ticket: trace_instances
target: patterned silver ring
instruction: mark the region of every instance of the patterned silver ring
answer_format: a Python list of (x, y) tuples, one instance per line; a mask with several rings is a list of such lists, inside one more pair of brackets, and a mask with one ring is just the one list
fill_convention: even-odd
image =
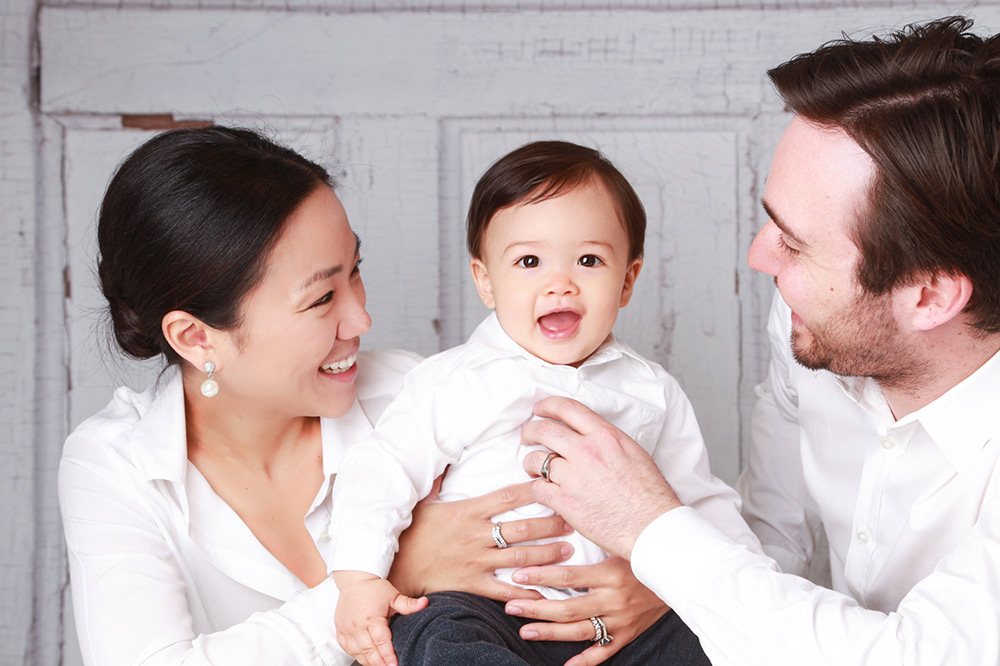
[(601, 617), (596, 616), (589, 618), (594, 627), (595, 635), (591, 641), (597, 643), (601, 646), (605, 646), (609, 644), (613, 641), (613, 637), (608, 633), (606, 625)]
[(508, 546), (501, 533), (501, 522), (497, 522), (493, 524), (492, 533), (493, 540), (495, 541), (497, 547), (501, 549), (507, 548)]
[(551, 483), (550, 474), (550, 463), (555, 458), (561, 457), (558, 453), (550, 452), (546, 457), (543, 462), (540, 469), (540, 477), (546, 481)]

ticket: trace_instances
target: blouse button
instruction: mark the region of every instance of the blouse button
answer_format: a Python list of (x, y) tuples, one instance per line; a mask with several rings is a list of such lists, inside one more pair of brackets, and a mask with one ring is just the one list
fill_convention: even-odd
[(895, 447), (896, 443), (894, 439), (890, 437), (884, 437), (881, 441), (881, 445), (884, 449), (889, 450)]
[(870, 540), (870, 534), (865, 530), (859, 530), (856, 535), (857, 541), (862, 544), (868, 544)]
[(328, 529), (324, 528), (320, 534), (318, 538), (319, 541), (324, 543), (329, 542), (331, 538)]

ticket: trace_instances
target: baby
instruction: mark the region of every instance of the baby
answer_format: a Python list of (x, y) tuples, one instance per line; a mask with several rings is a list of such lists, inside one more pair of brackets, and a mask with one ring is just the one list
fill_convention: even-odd
[[(339, 641), (354, 656), (378, 643), (387, 663), (392, 663), (386, 619), (392, 612), (419, 608), (386, 581), (401, 531), (408, 525), (414, 504), (430, 492), (433, 482), (450, 464), (439, 494), (442, 500), (460, 500), (528, 479), (520, 463), (528, 449), (520, 444), (520, 431), (538, 401), (552, 395), (573, 396), (647, 448), (684, 503), (698, 510), (729, 534), (747, 543), (754, 540), (740, 517), (737, 494), (710, 473), (707, 455), (691, 406), (676, 381), (658, 364), (645, 359), (611, 334), (620, 308), (628, 304), (641, 268), (646, 220), (642, 204), (624, 176), (597, 151), (563, 141), (529, 143), (498, 160), (480, 179), (473, 194), (467, 221), (471, 271), (481, 299), (493, 311), (464, 344), (426, 359), (405, 377), (403, 390), (382, 415), (369, 439), (349, 449), (337, 476), (331, 532), (338, 540), (331, 568), (341, 594), (336, 613)], [(594, 564), (607, 556), (599, 547), (576, 534), (569, 536), (575, 552), (567, 564)], [(503, 548), (502, 521), (552, 513), (537, 503), (494, 518), (493, 539)], [(566, 598), (586, 591), (540, 588), (547, 598)], [(607, 628), (595, 621), (595, 641), (611, 641)], [(513, 570), (497, 570), (496, 577), (508, 583)]]

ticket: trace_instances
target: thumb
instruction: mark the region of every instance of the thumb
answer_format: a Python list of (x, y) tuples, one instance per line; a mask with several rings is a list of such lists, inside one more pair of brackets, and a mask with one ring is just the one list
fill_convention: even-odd
[(406, 615), (416, 612), (425, 608), (429, 603), (427, 597), (414, 598), (401, 594), (397, 594), (390, 604), (390, 612)]
[(430, 491), (425, 498), (434, 501), (438, 501), (441, 488), (444, 476), (447, 472), (447, 467), (446, 470), (434, 480), (432, 487)]

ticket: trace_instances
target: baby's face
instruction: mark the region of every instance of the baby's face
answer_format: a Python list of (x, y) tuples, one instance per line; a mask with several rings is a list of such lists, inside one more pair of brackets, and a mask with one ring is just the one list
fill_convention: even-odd
[(641, 259), (630, 260), (628, 239), (613, 202), (603, 185), (587, 184), (548, 200), (503, 209), (492, 218), (485, 232), (482, 260), (472, 259), (471, 266), (480, 296), (487, 307), (495, 308), (501, 325), (510, 337), (527, 351), (552, 364), (578, 365), (599, 347), (611, 332), (620, 308), (627, 304), (641, 265)]

